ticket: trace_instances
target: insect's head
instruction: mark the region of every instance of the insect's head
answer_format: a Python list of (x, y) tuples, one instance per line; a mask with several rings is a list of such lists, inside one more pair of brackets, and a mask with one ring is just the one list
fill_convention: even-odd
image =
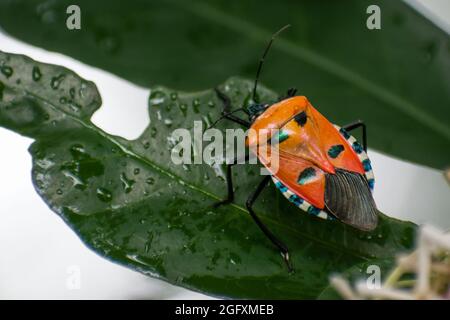
[(252, 104), (247, 107), (247, 112), (249, 116), (250, 121), (252, 122), (260, 115), (270, 106), (267, 104), (255, 103), (257, 104)]

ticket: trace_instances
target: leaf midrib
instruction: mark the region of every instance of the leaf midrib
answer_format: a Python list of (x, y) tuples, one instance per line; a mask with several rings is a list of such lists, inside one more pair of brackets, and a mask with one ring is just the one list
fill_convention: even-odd
[[(383, 101), (416, 120), (446, 139), (450, 141), (450, 127), (429, 114), (419, 107), (410, 102), (387, 89), (371, 81), (342, 65), (312, 50), (284, 39), (277, 39), (277, 48), (287, 54), (304, 61), (353, 85), (359, 88), (378, 99)], [(179, 1), (170, 1), (176, 5), (181, 6), (186, 10), (204, 19), (210, 20), (223, 26), (239, 34), (243, 34), (249, 38), (263, 43), (269, 40), (273, 34), (249, 22), (232, 16), (218, 10), (212, 6), (200, 1), (193, 2)]]
[[(188, 182), (164, 168), (163, 168), (146, 158), (132, 151), (124, 146), (112, 136), (108, 134), (88, 120), (90, 122), (86, 123), (83, 119), (78, 118), (62, 109), (58, 108), (50, 101), (30, 91), (23, 89), (24, 92), (34, 97), (35, 98), (44, 102), (54, 110), (62, 113), (85, 128), (91, 130), (115, 145), (123, 152), (128, 155), (146, 164), (175, 181), (181, 185), (186, 186), (215, 200), (222, 200), (219, 196), (202, 189)], [(274, 220), (264, 214), (261, 219), (271, 223), (271, 224), (279, 227), (317, 243), (335, 250), (340, 250), (358, 258), (368, 261), (374, 258), (369, 255), (365, 255), (359, 252), (349, 249), (349, 248), (336, 245), (330, 242), (326, 242), (319, 239), (308, 234), (280, 223), (276, 220)], [(248, 211), (242, 207), (234, 203), (230, 204), (230, 206), (245, 214), (246, 218), (250, 218)]]

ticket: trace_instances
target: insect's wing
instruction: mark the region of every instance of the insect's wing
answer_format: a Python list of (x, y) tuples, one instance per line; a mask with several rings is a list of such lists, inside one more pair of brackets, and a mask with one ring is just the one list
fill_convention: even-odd
[(358, 173), (340, 169), (338, 169), (335, 174), (326, 174), (325, 189), (325, 205), (330, 212), (340, 220), (346, 223), (363, 230), (372, 230), (377, 226), (378, 218), (378, 212), (370, 190), (364, 176)]
[(267, 149), (266, 156), (263, 152), (258, 155), (260, 160), (273, 175), (282, 183), (293, 192), (317, 208), (324, 208), (325, 179), (325, 175), (324, 171), (305, 159), (293, 156), (281, 150), (275, 154), (275, 152), (271, 153), (271, 149)]
[[(305, 130), (309, 130), (309, 148), (315, 148), (321, 151), (322, 160), (319, 164), (328, 161), (334, 168), (334, 172), (328, 172), (324, 173), (325, 177), (325, 207), (340, 220), (359, 229), (366, 230), (372, 230), (377, 226), (378, 218), (378, 211), (366, 178), (364, 168), (358, 154), (363, 152), (362, 146), (356, 142), (351, 145), (335, 127), (322, 115), (312, 106), (308, 105), (306, 112), (308, 116), (310, 127), (307, 127), (308, 121), (304, 125)], [(293, 136), (299, 139), (304, 139), (304, 137), (298, 134)], [(280, 149), (288, 152), (285, 146), (280, 145)], [(320, 166), (326, 170), (325, 165)], [(292, 129), (293, 124), (288, 124)]]

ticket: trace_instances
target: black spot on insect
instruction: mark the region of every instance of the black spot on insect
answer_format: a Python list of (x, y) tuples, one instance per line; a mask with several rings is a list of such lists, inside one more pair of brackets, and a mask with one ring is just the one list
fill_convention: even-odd
[(314, 168), (310, 167), (304, 169), (300, 174), (297, 181), (299, 183), (297, 184), (303, 185), (307, 183), (316, 176), (316, 172)]
[(305, 111), (300, 112), (302, 113), (297, 114), (294, 118), (298, 125), (302, 127), (306, 124), (307, 120), (307, 116)]
[(344, 152), (344, 146), (340, 144), (336, 145), (333, 145), (333, 146), (329, 148), (328, 153), (329, 156), (334, 159), (338, 157), (341, 153), (343, 150)]

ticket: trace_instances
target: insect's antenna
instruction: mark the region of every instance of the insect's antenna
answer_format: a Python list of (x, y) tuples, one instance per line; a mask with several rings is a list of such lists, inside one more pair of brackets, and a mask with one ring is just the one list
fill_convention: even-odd
[(225, 113), (212, 124), (206, 129), (209, 129), (215, 126), (218, 122), (227, 117), (227, 116), (239, 111), (245, 111), (245, 108), (241, 107), (243, 108), (239, 108), (235, 110), (231, 111), (227, 113)]
[(253, 101), (257, 102), (256, 99), (256, 91), (258, 82), (262, 67), (263, 64), (266, 56), (272, 44), (277, 36), (286, 29), (290, 27), (289, 23), (288, 25), (283, 26), (283, 27), (273, 34), (259, 62), (259, 63), (255, 79), (253, 91)]

